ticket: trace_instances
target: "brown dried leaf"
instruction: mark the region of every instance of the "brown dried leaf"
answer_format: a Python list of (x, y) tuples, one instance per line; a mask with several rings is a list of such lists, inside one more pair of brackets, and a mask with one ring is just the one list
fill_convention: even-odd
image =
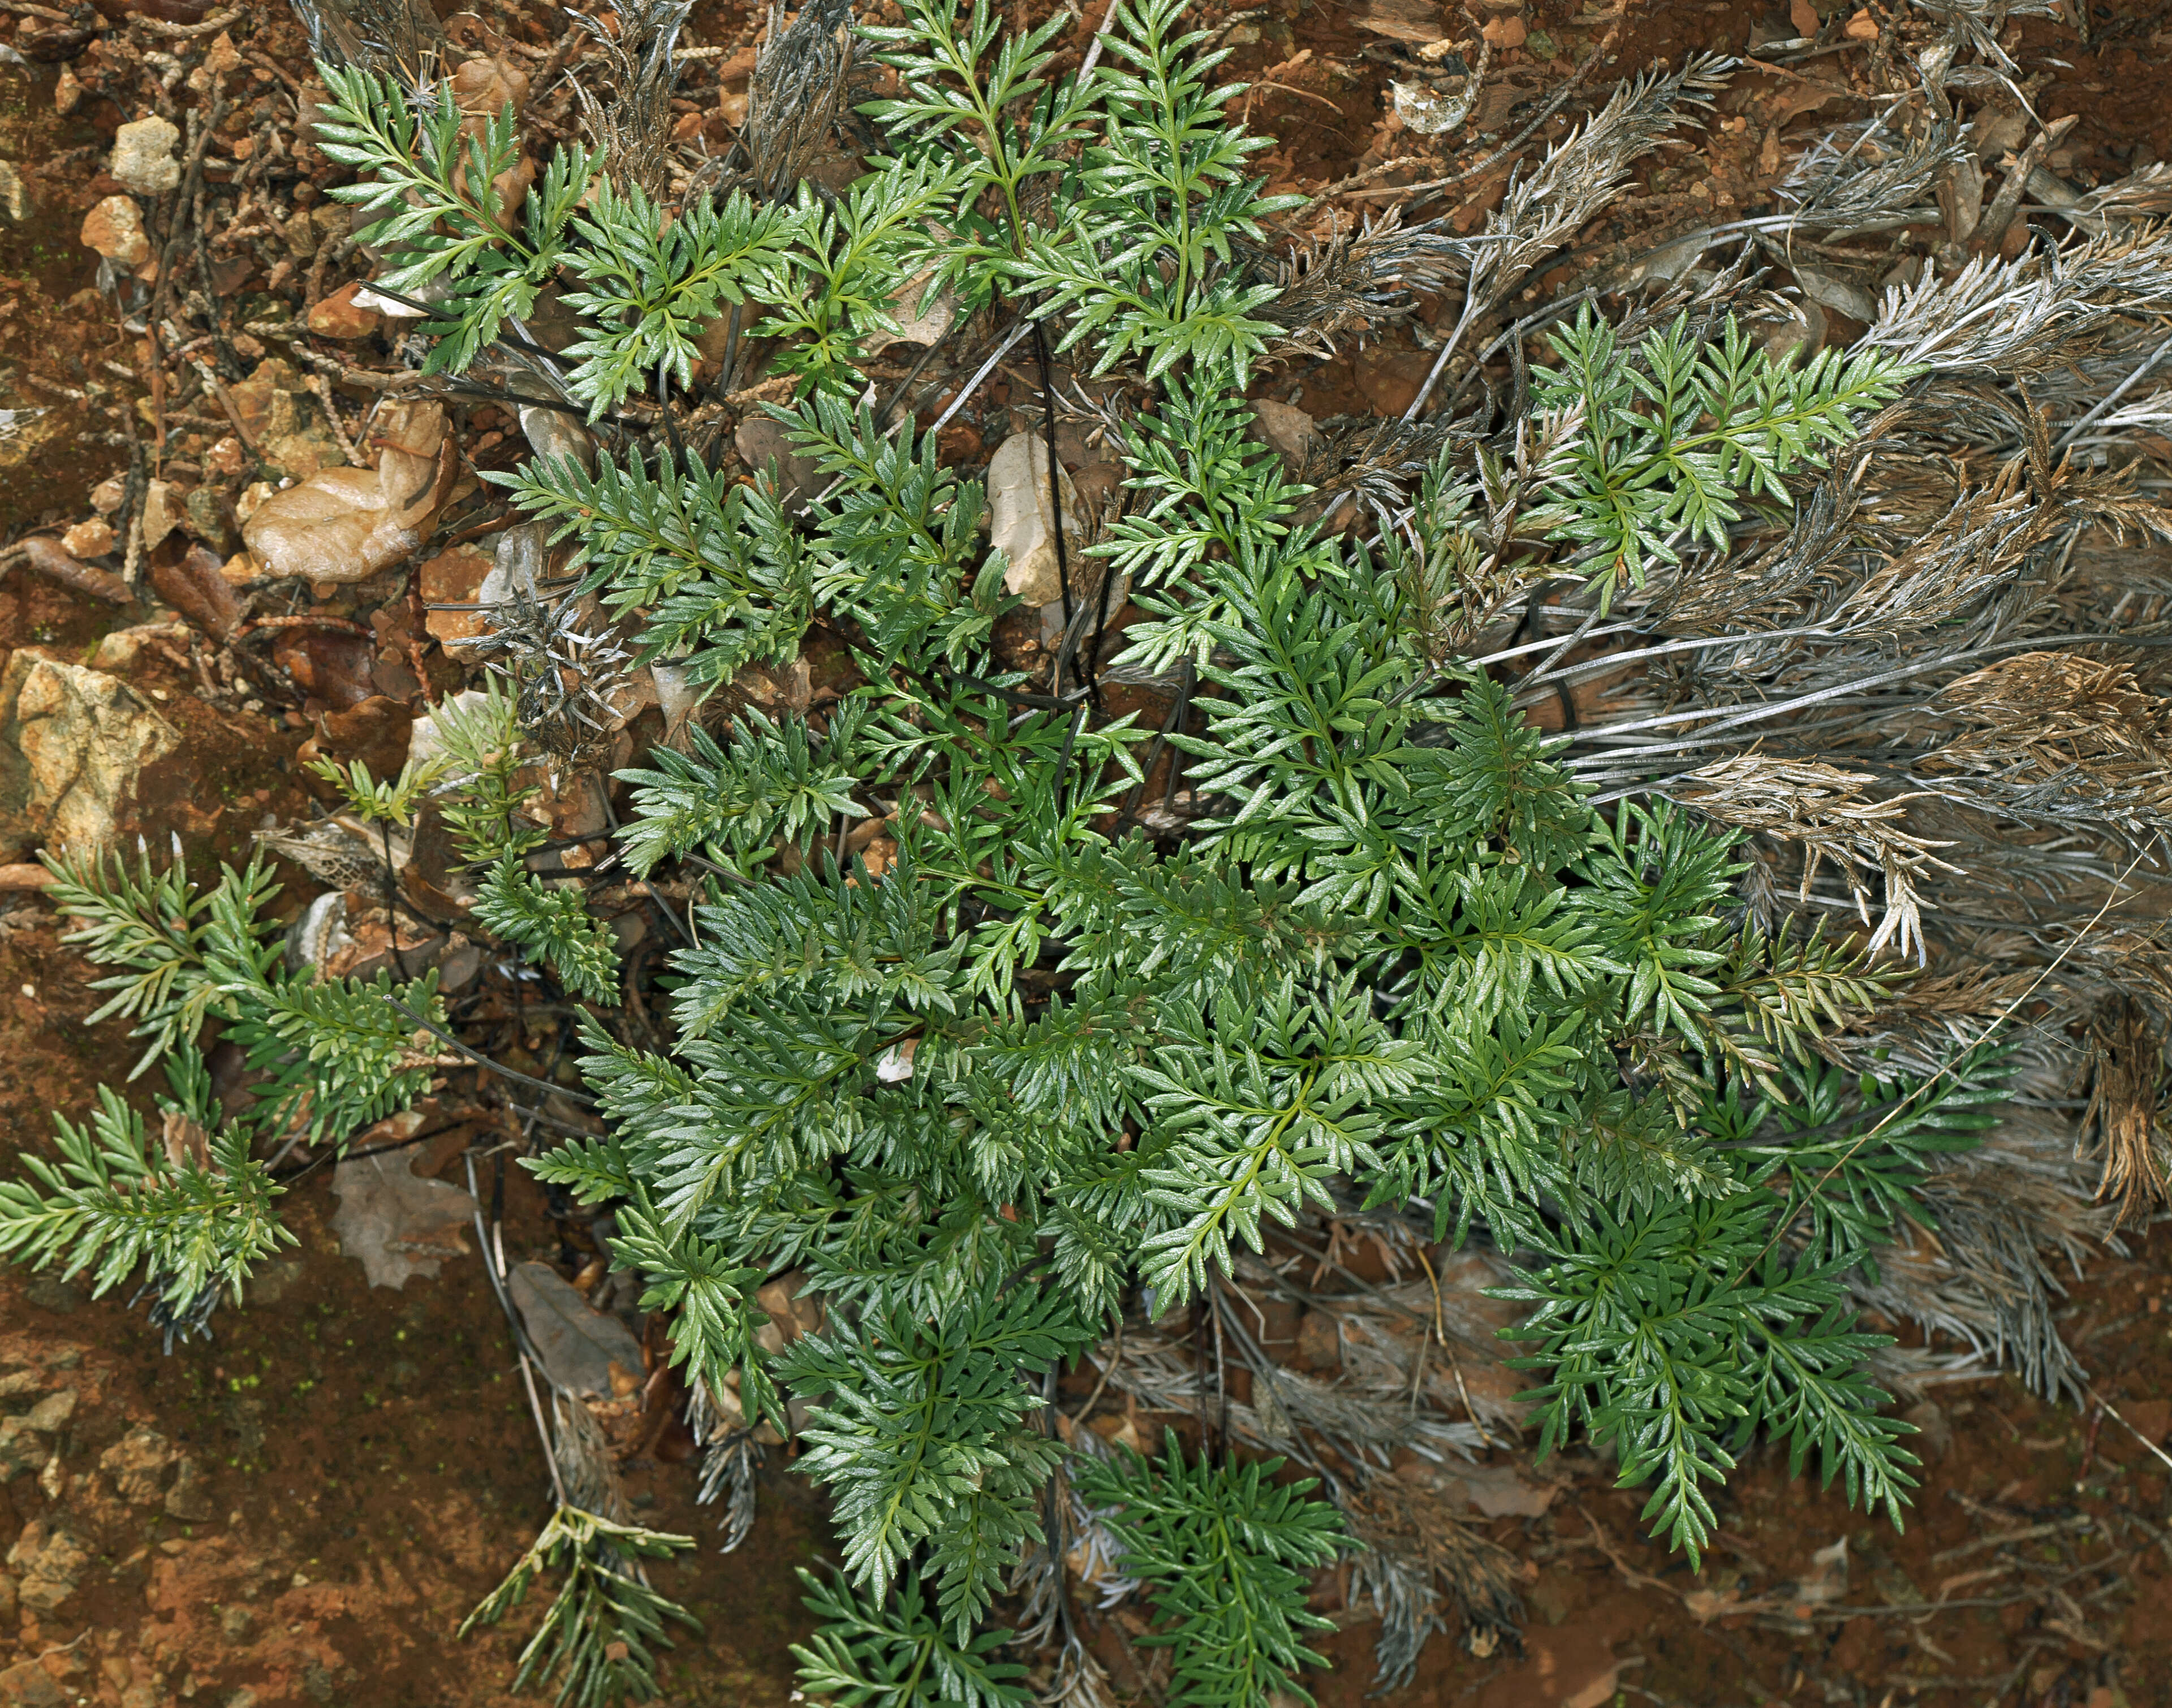
[(548, 1265), (533, 1261), (517, 1265), (508, 1280), (508, 1292), (550, 1381), (558, 1388), (571, 1394), (622, 1398), (637, 1384), (643, 1367), (639, 1342), (619, 1319), (593, 1309), (584, 1297)]
[(363, 1262), (369, 1286), (399, 1289), (411, 1275), (434, 1280), (444, 1260), (465, 1254), (467, 1249), (460, 1234), (478, 1210), (475, 1200), (465, 1191), (442, 1181), (417, 1178), (411, 1172), (415, 1152), (405, 1151), (383, 1155), (351, 1157), (336, 1166), (332, 1188), (341, 1202), (331, 1224), (344, 1253)]

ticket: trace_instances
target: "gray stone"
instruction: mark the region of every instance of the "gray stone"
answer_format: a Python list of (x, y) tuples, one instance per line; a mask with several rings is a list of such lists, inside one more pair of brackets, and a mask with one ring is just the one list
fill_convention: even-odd
[(164, 1510), (168, 1516), (189, 1523), (207, 1523), (216, 1517), (218, 1509), (209, 1490), (208, 1480), (194, 1458), (184, 1454), (180, 1458), (175, 1483), (165, 1496)]

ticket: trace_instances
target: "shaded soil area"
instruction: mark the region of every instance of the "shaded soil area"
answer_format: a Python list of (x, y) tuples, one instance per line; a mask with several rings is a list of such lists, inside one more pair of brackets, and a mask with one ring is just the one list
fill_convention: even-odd
[[(166, 1351), (122, 1289), (100, 1301), (53, 1275), (0, 1271), (0, 1464), (4, 1471), (5, 1576), (0, 1576), (0, 1702), (425, 1705), (513, 1702), (507, 1691), (526, 1621), (454, 1641), (459, 1622), (497, 1582), (540, 1520), (548, 1481), (501, 1313), (476, 1258), (455, 1259), (397, 1291), (370, 1288), (332, 1232), (329, 1168), (297, 1182), (282, 1209), (299, 1243), (262, 1269), (244, 1310), (219, 1312), (211, 1336)], [(667, 1589), (703, 1622), (664, 1662), (671, 1701), (717, 1705), (785, 1700), (800, 1614), (793, 1566), (812, 1562), (820, 1526), (803, 1485), (773, 1455), (763, 1479), (763, 1520), (754, 1539), (728, 1557), (703, 1548), (672, 1569)], [(0, 916), (0, 1058), (10, 1062), (0, 1119), (18, 1136), (46, 1125), (48, 1109), (81, 1112), (98, 1082), (119, 1082), (132, 1058), (116, 1028), (76, 1023), (95, 1004), (78, 958), (57, 946), (50, 922), (21, 910)], [(622, 1467), (637, 1512), (655, 1528), (707, 1535), (714, 1515), (695, 1508), (689, 1469), (669, 1444)], [(539, 1192), (516, 1170), (508, 1174), (504, 1234), (508, 1257), (556, 1259), (561, 1243)]]
[[(535, 1531), (548, 1482), (502, 1315), (472, 1249), (396, 1291), (371, 1287), (332, 1232), (329, 1168), (297, 1178), (283, 1211), (298, 1240), (206, 1340), (164, 1349), (139, 1309), (51, 1277), (0, 1271), (0, 1704), (444, 1705), (507, 1702), (532, 1609), (461, 1643), (452, 1634)], [(2094, 1384), (2084, 1405), (2050, 1406), (2002, 1376), (1939, 1388), (1924, 1404), (1925, 1488), (1904, 1533), (1788, 1474), (1783, 1453), (1756, 1448), (1721, 1499), (1722, 1540), (1697, 1570), (1641, 1537), (1638, 1499), (1587, 1453), (1554, 1461), (1539, 1512), (1484, 1519), (1484, 1533), (1526, 1563), (1523, 1646), (1474, 1657), (1437, 1635), (1411, 1689), (1370, 1699), (1374, 1625), (1338, 1572), (1322, 1575), (1314, 1603), (1336, 1619), (1321, 1702), (1525, 1706), (2022, 1701), (2035, 1708), (2111, 1708), (2172, 1700), (2172, 1324), (2160, 1234), (2075, 1281), (2064, 1324)], [(94, 491), (132, 465), (204, 498), (188, 534), (209, 551), (229, 546), (234, 508), (259, 475), (213, 388), (171, 391), (147, 336), (128, 331), (80, 234), (87, 212), (120, 190), (105, 162), (124, 111), (94, 75), (93, 32), (53, 7), (0, 13), (0, 156), (20, 192), (0, 214), (0, 529), (56, 531), (94, 515)], [(251, 831), (314, 810), (296, 765), (303, 747), (352, 757), (461, 674), (430, 637), (411, 563), (380, 585), (325, 594), (318, 641), (266, 628), (254, 679), (217, 684), (184, 642), (148, 636), (114, 666), (178, 728), (180, 747), (146, 779), (132, 828), (204, 860), (245, 858)], [(1502, 194), (1510, 161), (1487, 161), (1610, 36), (1616, 13), (1573, 0), (1484, 8), (1518, 24), (1464, 136), (1414, 139), (1397, 121), (1388, 85), (1419, 63), (1384, 0), (1358, 8), (1297, 0), (1230, 24), (1231, 76), (1255, 82), (1250, 121), (1281, 142), (1261, 162), (1277, 188), (1339, 191), (1339, 216), (1360, 220), (1420, 185), (1466, 174), (1415, 210), (1468, 232)], [(233, 23), (238, 130), (211, 153), (228, 223), (205, 258), (231, 327), (277, 322), (288, 337), (232, 336), (240, 368), (288, 359), (318, 375), (393, 362), (396, 328), (308, 319), (368, 264), (311, 212), (325, 162), (250, 175), (260, 149), (293, 157), (302, 32), (285, 12), (259, 7)], [(830, 1547), (820, 1504), (772, 1451), (752, 1539), (729, 1556), (715, 1552), (681, 1431), (666, 1419), (621, 1468), (642, 1522), (705, 1541), (656, 1576), (702, 1623), (663, 1668), (672, 1704), (785, 1704), (804, 1617), (793, 1572)], [(1532, 285), (1550, 294), (1692, 227), (1762, 211), (1805, 140), (1860, 108), (1860, 67), (1843, 51), (1791, 70), (1745, 69), (1696, 145), (1648, 160), (1630, 194)], [(2089, 5), (2090, 38), (2046, 19), (2008, 26), (2040, 115), (2081, 117), (2047, 164), (2083, 185), (2172, 151), (2172, 6)], [(83, 1023), (99, 997), (40, 900), (0, 896), (0, 1117), (10, 1158), (131, 1064), (121, 1027)], [(1262, 379), (1260, 392), (1317, 416), (1400, 413), (1430, 366), (1435, 305), (1362, 348)], [(1698, 49), (1736, 52), (1836, 8), (1655, 3), (1631, 10), (1588, 89)], [(0, 578), (0, 647), (86, 662), (110, 639), (173, 615), (58, 584), (18, 565)], [(685, 101), (691, 135), (725, 134), (757, 19), (742, 5), (699, 8), (688, 39), (724, 50)], [(583, 1273), (589, 1254), (520, 1169), (505, 1172), (505, 1255)], [(554, 1033), (523, 1010), (516, 982), (489, 974), (472, 1008), (481, 1044), (524, 1072), (556, 1072)], [(1023, 371), (985, 387), (944, 450), (971, 463), (1040, 407)], [(504, 465), (510, 422), (488, 406), (454, 411), (468, 469)], [(368, 394), (330, 384), (324, 427), (360, 429)], [(492, 25), (540, 50), (561, 26), (504, 7)], [(255, 596), (245, 618), (295, 616), (299, 593)], [(437, 1146), (417, 1171), (462, 1180), (460, 1149)], [(240, 238), (238, 184), (272, 185)], [(1536, 132), (1540, 147), (1588, 110), (1573, 100)], [(282, 865), (288, 911), (320, 886)], [(448, 1101), (482, 1089), (455, 1072)]]

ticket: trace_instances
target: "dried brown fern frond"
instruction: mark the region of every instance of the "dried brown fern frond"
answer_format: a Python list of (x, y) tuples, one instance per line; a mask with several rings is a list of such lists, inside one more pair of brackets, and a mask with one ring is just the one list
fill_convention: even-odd
[(1411, 548), (1393, 561), (1412, 631), (1436, 667), (1477, 650), (1482, 636), (1503, 622), (1514, 607), (1539, 600), (1551, 583), (1546, 562), (1519, 550), (1544, 530), (1551, 513), (1546, 495), (1573, 456), (1584, 422), (1582, 406), (1518, 419), (1506, 448), (1481, 447), (1476, 454), (1476, 486), (1430, 486), (1405, 527)]
[(2054, 1309), (2063, 1291), (2055, 1264), (2078, 1276), (2092, 1248), (2122, 1254), (2114, 1211), (2089, 1207), (2090, 1183), (2073, 1153), (2070, 1129), (2026, 1109), (2013, 1111), (1978, 1149), (1951, 1157), (1917, 1189), (1936, 1229), (1907, 1227), (1901, 1242), (1879, 1254), (1878, 1280), (1859, 1279), (1853, 1289), (1861, 1303), (1960, 1340), (1986, 1356), (2012, 1362), (2030, 1388), (2048, 1399), (2083, 1399), (2088, 1374), (2058, 1332)]
[(1441, 420), (1415, 421), (1341, 416), (1316, 422), (1298, 477), (1330, 502), (1351, 497), (1363, 502), (1385, 528), (1405, 506), (1407, 490), (1452, 443), (1470, 442), (1476, 436), (1466, 424)]
[(341, 66), (358, 66), (394, 74), (410, 92), (417, 92), (434, 78), (446, 48), (445, 30), (434, 9), (423, 0), (293, 0), (294, 9), (308, 33), (311, 56)]
[(2163, 314), (2172, 309), (2172, 225), (2137, 223), (2065, 250), (2035, 247), (2010, 262), (1976, 260), (1948, 277), (1928, 272), (1914, 286), (1890, 291), (1863, 344), (1950, 373), (1975, 369), (2009, 379), (2046, 373), (2084, 352), (2123, 316)]
[(2130, 664), (2065, 652), (2045, 651), (2020, 653), (1955, 679), (1938, 691), (1933, 704), (1939, 712), (1976, 727), (1940, 748), (1933, 757), (1939, 765), (2025, 766), (2041, 775), (2106, 762), (2172, 765), (2172, 703), (2142, 689)]
[(766, 39), (750, 78), (745, 137), (752, 158), (752, 178), (761, 194), (771, 200), (788, 199), (802, 180), (809, 160), (842, 110), (844, 94), (853, 57), (851, 0), (808, 0), (787, 28), (782, 0), (772, 0)]
[(1735, 825), (1778, 841), (1798, 844), (1804, 850), (1801, 894), (1806, 900), (1820, 865), (1828, 859), (1842, 873), (1864, 924), (1870, 924), (1868, 889), (1858, 871), (1879, 873), (1884, 882), (1884, 914), (1867, 948), (1874, 956), (1890, 941), (1900, 954), (1926, 958), (1918, 882), (1928, 869), (1957, 870), (1931, 851), (1952, 845), (1914, 835), (1901, 826), (1912, 794), (1878, 800), (1865, 792), (1875, 778), (1819, 762), (1778, 760), (1751, 753), (1703, 765), (1667, 788), (1669, 796), (1722, 823)]
[(1503, 201), (1488, 215), (1486, 228), (1465, 242), (1468, 258), (1464, 303), (1457, 321), (1406, 417), (1419, 415), (1470, 325), (1499, 306), (1535, 264), (1558, 250), (1621, 191), (1632, 162), (1655, 148), (1724, 88), (1734, 62), (1722, 55), (1691, 55), (1679, 71), (1646, 74), (1618, 88), (1604, 107), (1567, 138), (1552, 147), (1536, 169), (1513, 177)]
[(2061, 0), (1906, 0), (1909, 8), (1946, 26), (1948, 45), (1954, 49), (1973, 52), (1987, 64), (2011, 73), (2018, 68), (1998, 40), (2011, 19), (2024, 17), (2059, 18), (2062, 14)]
[(2084, 1141), (2092, 1141), (2102, 1168), (2095, 1191), (2099, 1200), (2116, 1200), (2118, 1225), (2143, 1217), (2168, 1195), (2167, 1160), (2157, 1120), (2165, 1072), (2164, 1040), (2140, 1003), (2124, 999), (2092, 1026), (2090, 1035), (2090, 1096), (2081, 1128)]
[(599, 17), (573, 11), (569, 16), (597, 45), (607, 69), (608, 89), (600, 98), (581, 80), (573, 83), (590, 139), (607, 149), (605, 168), (621, 189), (637, 186), (653, 196), (666, 186), (668, 153), (675, 116), (669, 103), (676, 88), (675, 47), (678, 35), (692, 8), (692, 0), (610, 0), (618, 26), (615, 33)]
[(1891, 107), (1861, 124), (1836, 129), (1811, 144), (1776, 190), (1793, 216), (1791, 225), (1836, 237), (1891, 229), (1937, 217), (1932, 201), (1936, 185), (1954, 164), (1971, 153), (1971, 146), (1955, 124), (1933, 117), (1902, 130), (1890, 123)]
[(2083, 193), (2073, 207), (2063, 211), (2074, 221), (2153, 218), (2172, 213), (2172, 163), (2154, 161), (2131, 174)]
[(1467, 263), (1468, 244), (1445, 232), (1438, 220), (1405, 227), (1396, 209), (1351, 233), (1336, 228), (1323, 241), (1303, 245), (1283, 260), (1277, 269), (1282, 293), (1261, 313), (1282, 329), (1282, 337), (1270, 348), (1268, 359), (1299, 356), (1330, 358), (1335, 352), (1334, 338), (1353, 327), (1368, 331), (1414, 309), (1416, 291), (1438, 292), (1462, 276)]
[(1524, 1576), (1521, 1560), (1469, 1524), (1458, 1501), (1422, 1472), (1414, 1476), (1383, 1477), (1345, 1492), (1338, 1501), (1352, 1534), (1364, 1546), (1351, 1563), (1352, 1594), (1369, 1597), (1383, 1623), (1375, 1646), (1377, 1682), (1381, 1691), (1401, 1689), (1413, 1679), (1428, 1635), (1447, 1629), (1440, 1614), (1444, 1595), (1457, 1609), (1462, 1645), (1474, 1657), (1487, 1658), (1504, 1646), (1519, 1653), (1522, 1605), (1515, 1587)]

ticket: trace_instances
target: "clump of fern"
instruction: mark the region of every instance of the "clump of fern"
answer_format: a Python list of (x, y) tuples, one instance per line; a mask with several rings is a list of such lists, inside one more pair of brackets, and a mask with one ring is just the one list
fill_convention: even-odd
[[(427, 1086), (433, 1057), (414, 1017), (444, 1023), (434, 972), (398, 986), (385, 971), (371, 980), (330, 980), (286, 965), (280, 921), (267, 910), (277, 891), (260, 857), (207, 888), (192, 883), (179, 849), (162, 872), (140, 847), (135, 862), (50, 857), (52, 900), (75, 925), (63, 937), (96, 965), (116, 968), (92, 987), (112, 993), (90, 1018), (126, 1018), (146, 1045), (131, 1079), (164, 1059), (175, 1097), (162, 1103), (159, 1136), (108, 1087), (86, 1128), (58, 1120), (59, 1165), (26, 1152), (28, 1177), (0, 1184), (0, 1254), (90, 1274), (99, 1293), (140, 1268), (161, 1323), (202, 1323), (221, 1293), (239, 1301), (252, 1266), (284, 1239), (272, 1204), (279, 1190), (254, 1153), (258, 1141), (302, 1139), (340, 1147), (354, 1131), (408, 1106)], [(201, 1048), (209, 1026), (242, 1050), (253, 1083), (245, 1110), (228, 1115), (212, 1093)]]
[[(1847, 1277), (1919, 1207), (1910, 1183), (1972, 1131), (1996, 1062), (1920, 1082), (1836, 1086), (1810, 1048), (1881, 986), (1852, 943), (1758, 927), (1740, 907), (1737, 837), (1668, 803), (1598, 803), (1473, 653), (1476, 635), (1542, 583), (1585, 583), (1599, 609), (1746, 518), (1785, 513), (1792, 486), (1915, 371), (1879, 352), (1791, 367), (1718, 316), (1621, 336), (1590, 313), (1557, 334), (1527, 423), (1431, 438), (1418, 501), (1369, 542), (1336, 531), (1255, 433), (1245, 390), (1286, 338), (1259, 253), (1287, 200), (1264, 194), (1209, 48), (1175, 0), (1120, 3), (1090, 74), (1053, 77), (1058, 19), (1005, 45), (986, 1), (909, 0), (902, 23), (864, 32), (897, 76), (883, 153), (834, 201), (752, 178), (667, 211), (598, 150), (561, 145), (512, 229), (489, 191), (518, 148), (509, 113), (464, 140), (450, 110), (360, 67), (325, 67), (327, 151), (365, 177), (336, 194), (378, 213), (390, 289), (440, 288), (432, 371), (466, 368), (557, 279), (582, 325), (562, 396), (599, 422), (643, 391), (673, 426), (599, 455), (534, 459), (501, 484), (574, 550), (574, 582), (517, 620), (617, 654), (602, 625), (699, 685), (794, 656), (817, 618), (850, 648), (855, 676), (823, 715), (740, 716), (632, 771), (622, 855), (642, 875), (676, 865), (696, 886), (659, 1047), (610, 1025), (620, 970), (581, 890), (529, 870), (518, 747), (584, 752), (502, 696), (451, 720), (460, 850), (482, 875), (476, 918), (590, 1001), (584, 1067), (605, 1128), (531, 1162), (539, 1177), (615, 1214), (617, 1260), (640, 1270), (691, 1384), (802, 1440), (799, 1468), (831, 1493), (843, 1577), (809, 1582), (820, 1627), (800, 1654), (809, 1692), (889, 1708), (1024, 1700), (996, 1603), (1023, 1558), (1049, 1554), (1047, 1480), (1067, 1464), (1149, 1593), (1176, 1660), (1171, 1702), (1255, 1705), (1301, 1687), (1305, 1576), (1342, 1545), (1333, 1506), (1254, 1465), (1073, 1457), (1046, 1426), (1054, 1375), (1133, 1304), (1158, 1318), (1215, 1297), (1239, 1257), (1343, 1192), (1521, 1254), (1544, 1450), (1578, 1428), (1616, 1447), (1659, 1530), (1695, 1556), (1715, 1527), (1708, 1490), (1761, 1428), (1898, 1518), (1916, 1463), (1863, 1363), (1881, 1344), (1847, 1309)], [(861, 361), (913, 280), (975, 312), (1012, 305), (1147, 403), (1122, 429), (1125, 503), (1089, 549), (1142, 606), (1116, 662), (1171, 701), (1160, 732), (1105, 710), (1089, 654), (1043, 679), (1004, 667), (993, 642), (1017, 608), (983, 533), (987, 499), (912, 419), (878, 421)], [(648, 1544), (569, 1507), (479, 1618), (497, 1618), (546, 1566), (570, 1585), (524, 1662), (587, 1705), (653, 1689), (645, 1646), (672, 1610), (621, 1566)], [(742, 309), (793, 395), (770, 410), (824, 484), (788, 510), (769, 474), (725, 481), (675, 430), (702, 323)], [(1625, 89), (1503, 205), (1551, 230), (1715, 86), (1705, 63)], [(1465, 321), (1513, 284), (1502, 231), (1436, 243), (1429, 266), (1468, 283)], [(826, 1302), (825, 1324), (769, 1355), (754, 1289), (790, 1268)], [(157, 947), (118, 932), (146, 1025), (175, 1025)], [(1200, 812), (1137, 823), (1162, 765), (1183, 767)]]

